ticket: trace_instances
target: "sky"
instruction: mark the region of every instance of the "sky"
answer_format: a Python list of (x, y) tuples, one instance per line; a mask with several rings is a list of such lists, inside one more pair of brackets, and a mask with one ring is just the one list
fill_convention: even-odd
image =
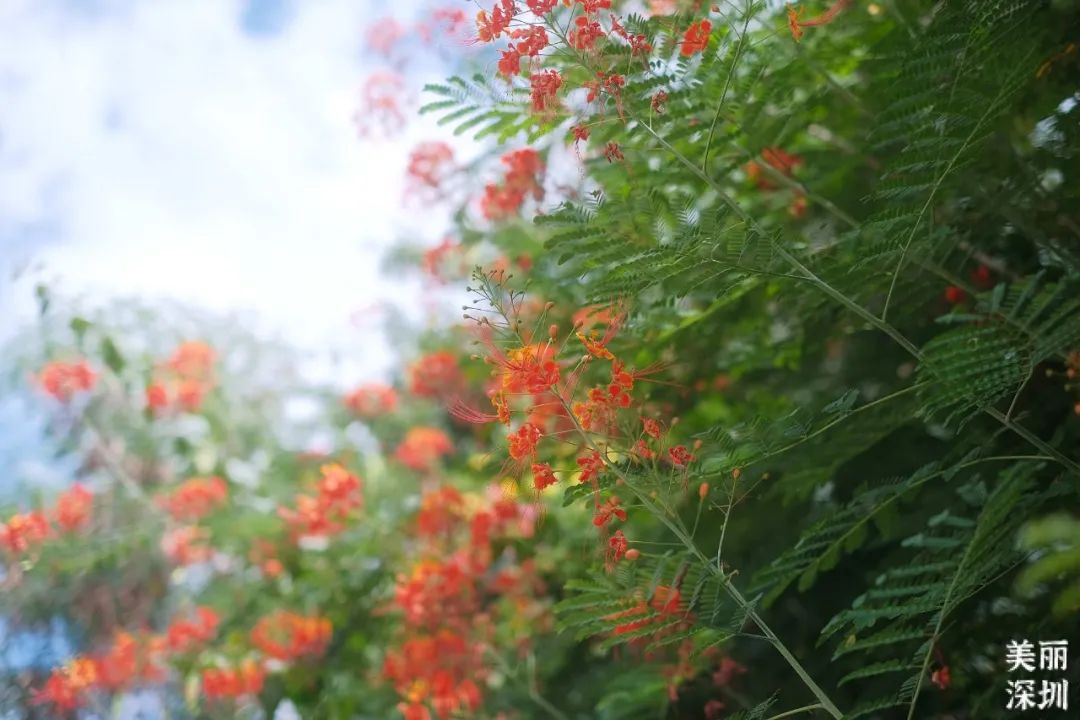
[[(430, 123), (414, 122), (398, 138), (378, 143), (358, 139), (353, 120), (363, 79), (386, 62), (364, 51), (364, 32), (389, 9), (409, 16), (423, 0), (399, 0), (392, 5), (372, 0), (2, 0), (0, 16), (0, 339), (33, 316), (32, 284), (43, 279), (63, 293), (174, 299), (217, 311), (250, 311), (259, 328), (304, 347), (335, 349), (352, 358), (351, 381), (380, 376), (395, 363), (372, 309), (389, 298), (414, 309), (419, 287), (380, 274), (380, 255), (402, 234), (437, 243), (443, 221), (436, 213), (402, 213), (402, 178), (408, 150), (420, 139), (447, 139)], [(21, 269), (20, 281), (6, 279)]]

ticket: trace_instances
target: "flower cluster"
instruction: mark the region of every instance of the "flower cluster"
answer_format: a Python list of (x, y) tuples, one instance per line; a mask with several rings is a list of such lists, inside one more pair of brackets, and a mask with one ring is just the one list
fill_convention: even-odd
[(155, 370), (153, 381), (146, 387), (145, 396), (146, 406), (150, 412), (157, 414), (172, 408), (179, 408), (188, 412), (198, 412), (206, 396), (216, 385), (214, 370), (216, 352), (203, 341), (186, 341), (179, 346), (168, 359)]
[(159, 498), (159, 503), (173, 519), (179, 522), (196, 522), (227, 501), (228, 495), (228, 486), (220, 476), (198, 477), (187, 480), (171, 492)]
[(86, 361), (80, 361), (68, 363), (59, 361), (47, 363), (39, 372), (37, 378), (38, 383), (44, 391), (61, 402), (67, 402), (77, 395), (92, 390), (97, 380), (97, 374)]
[(208, 700), (215, 701), (225, 699), (234, 699), (245, 696), (254, 696), (261, 692), (265, 679), (266, 671), (262, 664), (252, 659), (248, 659), (234, 667), (223, 667), (207, 668), (202, 671), (201, 676), (203, 694)]
[(344, 404), (353, 414), (363, 418), (371, 418), (393, 413), (398, 405), (398, 397), (396, 392), (392, 387), (377, 382), (363, 385), (356, 388), (345, 395)]
[(346, 527), (345, 522), (353, 512), (363, 506), (362, 483), (359, 477), (350, 473), (339, 464), (325, 464), (320, 469), (321, 477), (316, 486), (316, 495), (298, 494), (293, 507), (278, 507), (278, 513), (288, 526), (292, 539), (297, 540), (306, 537), (328, 537), (342, 532)]
[(332, 628), (328, 619), (316, 615), (308, 616), (284, 611), (278, 611), (259, 619), (251, 630), (250, 637), (251, 644), (269, 658), (281, 661), (290, 661), (305, 657), (315, 657), (324, 653), (331, 637)]
[(480, 209), (484, 218), (493, 221), (501, 221), (513, 216), (521, 209), (528, 197), (539, 200), (544, 196), (541, 181), (544, 165), (537, 151), (529, 148), (507, 152), (500, 160), (506, 168), (502, 182), (486, 184), (480, 203)]
[(429, 427), (415, 427), (409, 429), (395, 451), (394, 458), (407, 467), (418, 472), (431, 471), (440, 458), (452, 453), (454, 448), (452, 442), (445, 432), (437, 428)]
[(54, 528), (62, 534), (74, 533), (87, 527), (90, 521), (93, 508), (93, 494), (80, 484), (76, 484), (58, 496), (52, 509), (38, 510), (13, 515), (5, 522), (0, 523), (0, 548), (13, 556), (24, 554), (43, 542), (54, 534)]
[(59, 714), (67, 714), (87, 704), (93, 692), (113, 693), (121, 692), (142, 684), (159, 684), (167, 679), (166, 663), (170, 654), (189, 652), (208, 643), (217, 634), (218, 616), (211, 608), (200, 607), (195, 610), (194, 619), (177, 618), (163, 634), (116, 632), (107, 648), (96, 654), (77, 656), (52, 672), (41, 687), (35, 691), (33, 699), (34, 704), (48, 705)]
[(451, 486), (441, 486), (424, 493), (417, 519), (418, 536), (423, 540), (421, 552), (410, 572), (397, 576), (393, 605), (403, 619), (403, 636), (400, 643), (387, 652), (382, 673), (403, 699), (398, 709), (408, 718), (428, 720), (434, 715), (442, 720), (460, 712), (475, 712), (482, 702), (481, 685), (489, 673), (485, 655), (497, 651), (493, 644), (491, 618), (498, 598), (503, 598), (525, 626), (547, 622), (546, 606), (534, 598), (542, 591), (530, 562), (514, 565), (510, 556), (500, 558), (501, 570), (493, 571), (494, 544), (505, 537), (532, 535), (534, 514), (528, 506), (498, 495), (498, 490), (487, 498), (467, 497)]
[(447, 143), (439, 141), (426, 141), (419, 144), (411, 151), (407, 162), (406, 177), (406, 192), (408, 196), (421, 200), (439, 199), (444, 185), (455, 168), (453, 149)]
[(409, 391), (414, 395), (422, 397), (435, 398), (451, 396), (457, 393), (463, 385), (464, 379), (455, 354), (449, 351), (435, 351), (421, 356), (407, 368), (407, 380)]

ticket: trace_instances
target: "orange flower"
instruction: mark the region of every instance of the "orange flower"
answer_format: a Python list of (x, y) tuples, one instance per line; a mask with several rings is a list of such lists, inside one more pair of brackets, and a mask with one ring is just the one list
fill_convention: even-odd
[(332, 628), (329, 620), (318, 616), (305, 616), (283, 611), (278, 611), (258, 620), (250, 634), (251, 643), (270, 658), (287, 661), (301, 657), (322, 655), (331, 638)]
[(191, 522), (201, 519), (228, 499), (228, 486), (222, 478), (215, 476), (206, 478), (192, 478), (184, 482), (175, 490), (161, 499), (160, 503), (176, 521)]
[(453, 445), (449, 437), (440, 429), (429, 427), (416, 427), (408, 430), (404, 438), (395, 451), (395, 458), (404, 465), (419, 472), (430, 470), (441, 457), (452, 453)]
[(69, 532), (73, 532), (85, 526), (89, 520), (93, 505), (93, 495), (80, 484), (76, 483), (73, 487), (60, 495), (57, 499), (54, 511), (55, 520), (62, 530)]
[(411, 365), (407, 372), (409, 389), (412, 394), (422, 397), (439, 397), (451, 394), (462, 384), (463, 378), (456, 355), (449, 351), (436, 351), (422, 356)]
[(63, 402), (67, 402), (78, 393), (90, 391), (96, 383), (97, 375), (85, 361), (70, 363), (56, 361), (49, 363), (43, 367), (38, 376), (38, 382), (45, 392)]
[(709, 20), (703, 19), (695, 23), (692, 23), (685, 32), (682, 41), (680, 53), (683, 57), (688, 57), (705, 50), (708, 44), (712, 26)]
[(353, 511), (363, 506), (362, 485), (360, 478), (350, 473), (342, 466), (335, 464), (325, 464), (320, 469), (322, 476), (317, 485), (318, 494), (314, 497), (302, 494), (296, 496), (295, 509), (282, 507), (278, 509), (279, 516), (289, 525), (293, 538), (335, 535), (346, 528), (342, 523)]
[(836, 0), (830, 8), (817, 17), (806, 20), (799, 20), (802, 8), (796, 8), (787, 3), (786, 7), (788, 23), (793, 39), (798, 43), (804, 34), (802, 28), (812, 26), (821, 26), (831, 22), (852, 0)]
[(262, 689), (265, 677), (265, 669), (258, 663), (253, 660), (246, 660), (237, 668), (207, 668), (202, 671), (202, 682), (203, 692), (208, 699), (235, 698), (247, 695), (257, 695)]
[(202, 380), (209, 380), (212, 375), (216, 355), (212, 348), (206, 343), (201, 341), (187, 341), (180, 344), (167, 361), (166, 366), (179, 376), (184, 378)]
[(181, 408), (189, 412), (197, 412), (201, 406), (207, 392), (211, 386), (206, 383), (199, 380), (191, 379), (184, 379), (179, 382), (176, 392), (176, 399)]
[(0, 524), (0, 547), (6, 548), (11, 554), (17, 555), (25, 552), (34, 546), (39, 544), (49, 536), (50, 530), (46, 517), (41, 512), (36, 511), (27, 513), (16, 514), (9, 518), (6, 524)]

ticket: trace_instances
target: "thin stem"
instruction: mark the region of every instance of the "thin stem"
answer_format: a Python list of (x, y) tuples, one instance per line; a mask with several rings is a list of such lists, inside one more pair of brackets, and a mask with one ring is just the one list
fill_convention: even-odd
[(754, 608), (731, 582), (731, 576), (725, 574), (703, 554), (676, 515), (661, 510), (644, 489), (637, 487), (636, 483), (618, 467), (610, 463), (604, 453), (594, 446), (587, 432), (583, 429), (562, 394), (556, 393), (573, 423), (582, 437), (584, 447), (600, 454), (606, 468), (615, 473), (634, 494), (638, 500), (678, 538), (692, 555), (698, 559), (707, 570), (718, 577), (722, 586), (732, 599), (760, 629), (766, 638), (819, 701), (823, 708), (838, 720), (844, 716), (821, 687), (816, 683)]
[(752, 5), (748, 5), (744, 11), (744, 21), (742, 29), (739, 34), (739, 41), (720, 97), (717, 103), (717, 107), (708, 134), (702, 160), (702, 171), (708, 173), (708, 165), (709, 155), (716, 127), (721, 116), (721, 112), (742, 54), (748, 27), (751, 17)]
[(722, 550), (731, 513), (733, 509), (735, 501), (735, 490), (738, 478), (738, 475), (733, 475), (729, 497), (729, 502), (726, 509), (716, 554), (716, 566), (719, 571), (723, 571), (721, 562)]
[(820, 709), (824, 709), (821, 704), (812, 704), (787, 711), (774, 715), (766, 720), (777, 720)]
[(489, 655), (494, 658), (506, 675), (524, 687), (530, 699), (539, 707), (545, 711), (548, 715), (556, 720), (569, 720), (569, 717), (556, 707), (539, 693), (535, 687), (528, 681), (521, 681), (514, 671), (503, 657), (493, 651), (489, 651)]

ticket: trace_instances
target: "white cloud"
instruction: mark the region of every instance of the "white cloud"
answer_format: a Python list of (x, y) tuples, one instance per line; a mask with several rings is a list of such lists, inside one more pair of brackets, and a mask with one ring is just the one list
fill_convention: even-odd
[[(215, 0), (106, 3), (101, 13), (72, 13), (72, 1), (7, 0), (0, 15), (0, 254), (28, 241), (32, 227), (55, 231), (55, 242), (32, 248), (66, 289), (98, 295), (126, 294), (174, 298), (215, 309), (252, 309), (292, 341), (311, 347), (329, 343), (353, 358), (355, 374), (374, 374), (389, 366), (387, 344), (372, 326), (358, 330), (349, 318), (358, 309), (417, 288), (379, 277), (378, 260), (399, 229), (400, 178), (408, 146), (431, 130), (420, 126), (390, 144), (363, 144), (357, 141), (351, 119), (360, 82), (368, 72), (359, 49), (365, 27), (388, 8), (383, 3), (346, 0), (295, 3), (295, 15), (281, 33), (262, 37), (247, 36), (239, 24), (240, 4)], [(420, 229), (434, 233), (439, 217), (413, 218)], [(28, 293), (19, 294), (22, 303), (7, 310), (25, 314)]]

